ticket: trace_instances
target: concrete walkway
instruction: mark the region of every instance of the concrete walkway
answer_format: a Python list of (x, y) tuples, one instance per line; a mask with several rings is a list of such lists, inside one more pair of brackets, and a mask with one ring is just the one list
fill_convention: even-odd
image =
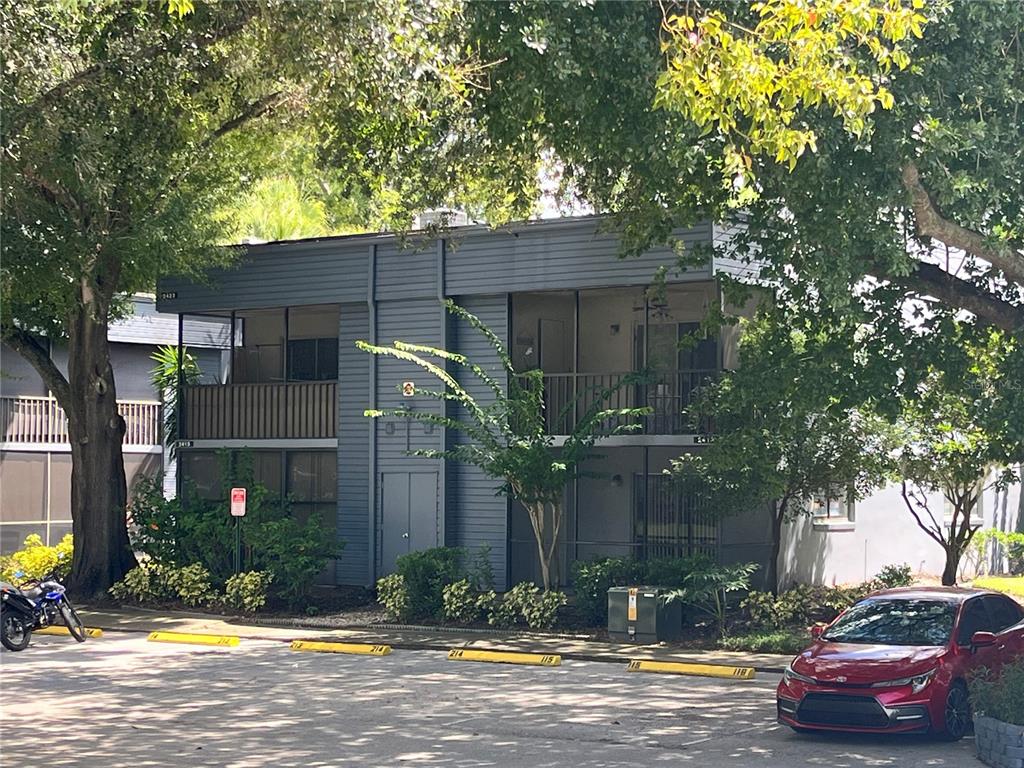
[(559, 654), (568, 659), (623, 663), (631, 659), (642, 659), (753, 667), (762, 672), (782, 672), (791, 659), (789, 655), (757, 654), (716, 650), (706, 651), (683, 650), (661, 645), (635, 645), (605, 642), (570, 635), (556, 636), (534, 633), (496, 633), (492, 635), (478, 631), (453, 631), (420, 627), (352, 627), (339, 629), (269, 626), (246, 623), (244, 619), (207, 614), (139, 609), (83, 609), (79, 611), (86, 625), (109, 631), (134, 632), (168, 631), (239, 636), (244, 639), (256, 639), (286, 642), (297, 639), (380, 644), (387, 644), (397, 649), (446, 650), (458, 647), (465, 648)]

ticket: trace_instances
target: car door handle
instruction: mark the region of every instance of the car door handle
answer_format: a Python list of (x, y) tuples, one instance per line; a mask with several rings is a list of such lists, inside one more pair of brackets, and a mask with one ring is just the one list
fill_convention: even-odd
[(403, 533), (402, 538), (404, 539), (408, 539), (409, 537), (409, 533), (407, 532), (405, 533)]

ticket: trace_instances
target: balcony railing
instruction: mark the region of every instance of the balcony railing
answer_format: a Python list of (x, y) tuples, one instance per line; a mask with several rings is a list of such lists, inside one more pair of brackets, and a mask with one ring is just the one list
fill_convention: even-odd
[[(55, 399), (50, 397), (1, 397), (0, 402), (0, 422), (3, 426), (3, 442), (10, 443), (56, 445), (69, 443), (66, 415)], [(161, 403), (154, 401), (118, 401), (118, 409), (126, 425), (123, 446), (157, 446), (161, 444)]]
[(336, 434), (337, 402), (336, 381), (322, 382), (248, 383), (189, 386), (185, 389), (183, 439), (261, 439), (334, 438)]
[(605, 391), (612, 391), (601, 407), (611, 409), (650, 407), (653, 412), (644, 419), (639, 434), (674, 435), (707, 431), (703, 429), (695, 430), (683, 412), (693, 401), (700, 388), (717, 377), (718, 370), (657, 371), (642, 383), (623, 384), (629, 373), (576, 373), (548, 374), (543, 377), (545, 417), (548, 432), (557, 435), (569, 434), (576, 423)]

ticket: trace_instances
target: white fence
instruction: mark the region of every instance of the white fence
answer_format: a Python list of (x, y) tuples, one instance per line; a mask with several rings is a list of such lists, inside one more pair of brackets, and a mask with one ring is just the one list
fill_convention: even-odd
[[(68, 443), (67, 419), (62, 409), (52, 397), (0, 397), (0, 424), (3, 428), (3, 443), (62, 444)], [(152, 446), (161, 444), (161, 403), (154, 401), (118, 401), (118, 411), (127, 424), (123, 444), (127, 446)]]

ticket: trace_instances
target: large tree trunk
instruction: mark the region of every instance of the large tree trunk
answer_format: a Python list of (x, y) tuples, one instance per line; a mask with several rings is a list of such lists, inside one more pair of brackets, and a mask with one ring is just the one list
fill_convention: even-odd
[(118, 411), (114, 376), (111, 368), (106, 318), (96, 319), (85, 307), (70, 320), (67, 402), (62, 404), (68, 416), (72, 459), (71, 500), (74, 542), (73, 563), (69, 588), (79, 596), (90, 597), (102, 594), (137, 564), (128, 539), (126, 520), (127, 487), (122, 448), (125, 424)]
[(955, 586), (957, 582), (959, 565), (961, 556), (961, 552), (957, 545), (949, 542), (945, 548), (945, 564), (941, 579), (942, 586)]

